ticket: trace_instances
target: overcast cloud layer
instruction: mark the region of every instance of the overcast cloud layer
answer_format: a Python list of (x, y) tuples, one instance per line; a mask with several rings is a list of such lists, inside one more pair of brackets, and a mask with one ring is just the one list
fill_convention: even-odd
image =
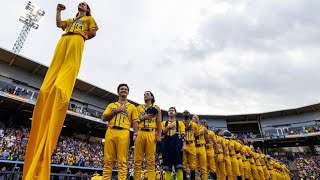
[[(82, 65), (79, 78), (112, 92), (116, 93), (116, 88), (119, 83), (126, 82), (130, 87), (129, 99), (142, 103), (144, 90), (150, 90), (155, 94), (157, 103), (163, 110), (175, 105), (180, 112), (188, 108), (192, 113), (207, 114), (233, 114), (256, 113), (299, 107), (319, 102), (320, 82), (319, 68), (320, 26), (320, 0), (258, 0), (173, 0), (137, 0), (133, 1), (125, 0), (91, 0), (87, 1), (92, 9), (92, 13), (100, 28), (95, 38), (87, 42), (83, 56)], [(39, 0), (35, 2), (47, 12), (41, 22), (39, 29), (31, 31), (20, 54), (46, 65), (50, 64), (54, 49), (62, 31), (55, 27), (55, 14), (56, 4), (62, 1), (51, 1)], [(28, 1), (8, 1), (1, 0), (5, 7), (0, 13), (2, 20), (0, 46), (7, 49), (11, 49), (23, 25), (18, 20), (20, 15), (24, 14), (24, 8)], [(68, 7), (62, 16), (66, 18), (76, 15), (78, 1), (69, 0), (62, 2)]]

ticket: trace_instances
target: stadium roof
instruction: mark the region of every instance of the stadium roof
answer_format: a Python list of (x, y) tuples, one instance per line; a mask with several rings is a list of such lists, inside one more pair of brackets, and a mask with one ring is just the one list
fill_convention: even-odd
[[(43, 77), (45, 76), (48, 69), (48, 67), (18, 54), (16, 54), (11, 51), (7, 50), (3, 48), (0, 48), (0, 60), (5, 62), (6, 63), (10, 66), (15, 66), (27, 71), (33, 74), (37, 74)], [(112, 102), (117, 100), (119, 96), (115, 94), (98, 87), (79, 79), (77, 79), (75, 85), (75, 89), (77, 89), (90, 95), (92, 95), (108, 100)], [(138, 103), (134, 102), (130, 100), (130, 102), (137, 105)]]
[[(284, 116), (301, 114), (302, 113), (318, 111), (320, 110), (320, 103), (311, 105), (292, 109), (281, 110), (277, 111), (260, 113), (256, 114), (232, 115), (198, 115), (202, 118), (211, 119), (226, 119), (227, 122), (247, 122), (254, 121), (265, 118), (277, 117)], [(37, 74), (44, 77), (48, 69), (48, 67), (25, 57), (21, 55), (13, 53), (13, 52), (0, 47), (0, 60), (6, 63), (10, 66), (15, 66), (27, 71), (33, 74)], [(119, 96), (115, 94), (103, 89), (82, 80), (77, 79), (75, 85), (75, 89), (85, 92), (90, 95), (93, 95), (107, 100), (111, 102), (116, 101)], [(132, 103), (137, 105), (138, 103), (130, 100)]]

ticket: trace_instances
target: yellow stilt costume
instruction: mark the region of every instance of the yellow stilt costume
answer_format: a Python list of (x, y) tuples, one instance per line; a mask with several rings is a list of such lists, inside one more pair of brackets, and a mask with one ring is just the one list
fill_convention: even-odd
[(75, 18), (64, 21), (66, 25), (66, 33), (62, 36), (57, 45), (52, 62), (48, 70), (41, 87), (33, 113), (31, 130), (26, 152), (26, 154), (23, 171), (24, 176), (23, 179), (40, 179), (42, 180), (49, 179), (51, 167), (51, 156), (55, 147), (65, 119), (69, 101), (71, 97), (74, 86), (80, 67), (82, 54), (84, 47), (84, 42), (88, 37), (87, 33), (91, 30), (97, 30), (97, 26), (94, 20), (91, 16), (84, 16), (79, 19)]

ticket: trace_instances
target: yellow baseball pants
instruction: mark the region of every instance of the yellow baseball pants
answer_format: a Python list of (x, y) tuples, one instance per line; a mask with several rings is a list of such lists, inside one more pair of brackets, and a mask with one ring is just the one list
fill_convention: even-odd
[(257, 165), (257, 168), (259, 180), (265, 180), (266, 178), (263, 171), (263, 167), (259, 165), (258, 167)]
[(65, 119), (69, 102), (80, 67), (83, 49), (84, 49), (84, 40), (82, 36), (78, 35), (63, 35), (60, 39), (56, 47), (52, 62), (47, 72), (42, 85), (40, 89), (36, 104), (33, 111), (31, 130), (26, 152), (23, 170), (23, 179), (31, 180), (32, 179), (49, 179), (51, 170), (51, 156), (55, 147)]
[(183, 170), (186, 171), (189, 169), (192, 170), (196, 170), (197, 165), (196, 160), (196, 148), (194, 143), (189, 144), (185, 145), (187, 146), (186, 152), (184, 152), (183, 157)]
[(244, 167), (243, 162), (241, 157), (237, 159), (238, 161), (240, 173), (243, 180), (245, 179), (244, 176)]
[(255, 180), (260, 180), (259, 177), (259, 175), (257, 167), (255, 164), (251, 164), (252, 179)]
[(226, 173), (225, 166), (224, 155), (223, 153), (219, 153), (217, 156), (216, 163), (217, 171), (218, 179), (221, 180), (225, 180), (226, 178)]
[(264, 174), (264, 175), (266, 179), (270, 179), (271, 178), (267, 168), (266, 165), (264, 165), (262, 166)]
[(135, 142), (134, 155), (134, 178), (135, 180), (139, 180), (141, 179), (142, 165), (144, 154), (146, 155), (147, 168), (148, 178), (150, 180), (154, 180), (155, 178), (155, 163), (156, 143), (156, 135), (154, 131), (148, 132), (139, 130), (138, 133), (137, 138)]
[(233, 177), (233, 173), (232, 169), (231, 160), (230, 156), (227, 156), (226, 159), (225, 167), (226, 171), (226, 176), (229, 178), (227, 179), (232, 179)]
[(216, 169), (215, 156), (214, 158), (215, 154), (214, 149), (212, 148), (208, 148), (207, 150), (206, 148), (207, 159), (207, 163), (208, 171), (211, 173), (216, 173)]
[(114, 165), (115, 157), (117, 157), (118, 167), (118, 178), (119, 180), (126, 179), (127, 177), (127, 158), (130, 141), (130, 134), (129, 130), (125, 129), (121, 130), (115, 129), (111, 129), (109, 128), (106, 133), (105, 137), (104, 152), (104, 157), (103, 176), (103, 180), (111, 180), (113, 165)]
[(245, 160), (243, 163), (244, 171), (244, 178), (246, 179), (250, 179), (251, 175), (251, 165), (249, 160)]
[(277, 180), (277, 178), (276, 171), (272, 169), (273, 170), (269, 170), (269, 173), (271, 177), (271, 180)]
[(234, 155), (230, 157), (231, 161), (232, 171), (232, 177), (233, 175), (232, 179), (234, 179), (238, 176), (241, 176), (240, 168), (239, 167), (239, 163), (237, 159), (237, 157), (238, 156)]
[[(196, 153), (197, 165), (198, 169), (200, 169), (201, 174), (201, 178), (202, 180), (206, 180), (208, 179), (207, 168), (207, 159), (205, 146), (199, 146), (201, 147), (196, 147)], [(198, 171), (196, 171), (196, 179), (198, 179)]]

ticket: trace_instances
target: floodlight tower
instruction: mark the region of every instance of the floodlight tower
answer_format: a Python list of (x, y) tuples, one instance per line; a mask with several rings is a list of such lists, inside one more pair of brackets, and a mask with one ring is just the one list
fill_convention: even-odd
[(21, 16), (19, 19), (20, 22), (24, 23), (23, 29), (22, 30), (12, 49), (14, 53), (19, 53), (24, 43), (31, 28), (38, 29), (39, 25), (38, 23), (41, 17), (44, 16), (45, 12), (45, 11), (42, 10), (37, 8), (36, 6), (29, 1), (25, 9), (26, 9), (27, 12), (25, 16)]

